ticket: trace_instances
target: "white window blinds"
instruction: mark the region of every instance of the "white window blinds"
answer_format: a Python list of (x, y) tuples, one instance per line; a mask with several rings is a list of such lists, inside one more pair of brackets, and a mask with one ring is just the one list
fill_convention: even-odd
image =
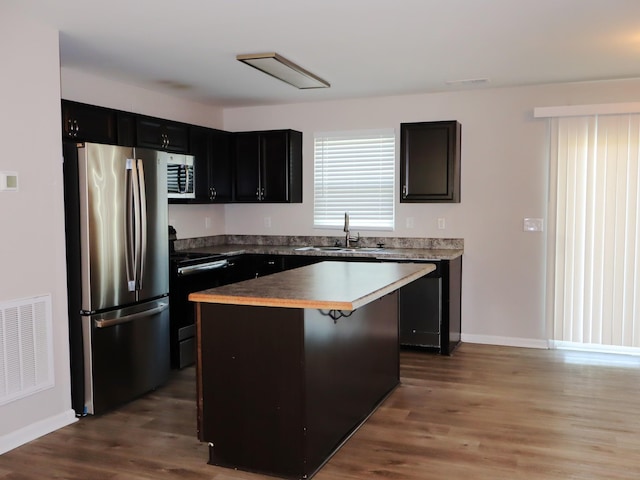
[(315, 135), (314, 150), (315, 165), (314, 172), (314, 228), (342, 228), (346, 211), (350, 214), (350, 229), (392, 230), (394, 226), (395, 146), (395, 133), (393, 129), (370, 131), (322, 133)]
[(595, 115), (553, 119), (552, 136), (551, 204), (556, 206), (550, 213), (555, 217), (554, 299), (553, 303), (554, 341), (625, 347), (640, 347), (640, 169), (640, 115)]

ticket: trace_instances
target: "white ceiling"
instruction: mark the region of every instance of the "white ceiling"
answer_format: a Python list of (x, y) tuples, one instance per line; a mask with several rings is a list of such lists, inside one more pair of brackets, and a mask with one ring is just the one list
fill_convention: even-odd
[[(2, 0), (3, 3), (60, 30), (61, 65), (200, 102), (223, 106), (260, 105), (377, 96), (574, 81), (591, 81), (640, 77), (640, 0)], [(237, 61), (236, 54), (277, 52), (332, 83), (330, 89), (298, 90)], [(447, 81), (488, 78), (489, 83), (447, 85)]]

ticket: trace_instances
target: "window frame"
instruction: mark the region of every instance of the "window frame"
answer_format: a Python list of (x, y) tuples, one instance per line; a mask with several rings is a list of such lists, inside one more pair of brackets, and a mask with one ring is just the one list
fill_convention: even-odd
[[(314, 176), (313, 180), (314, 192), (313, 229), (342, 229), (344, 224), (344, 213), (350, 213), (350, 229), (369, 231), (395, 231), (396, 207), (396, 190), (398, 147), (398, 131), (394, 128), (335, 131), (314, 133)], [(351, 199), (345, 187), (340, 187), (340, 183), (355, 182), (356, 178), (360, 182)], [(370, 171), (377, 163), (380, 168), (372, 175), (363, 175), (363, 171)], [(366, 148), (379, 149), (371, 155), (367, 155), (361, 151)], [(330, 176), (336, 169), (343, 170), (343, 177)], [(354, 165), (349, 166), (344, 160), (350, 156), (354, 160)], [(326, 157), (335, 156), (333, 161)]]

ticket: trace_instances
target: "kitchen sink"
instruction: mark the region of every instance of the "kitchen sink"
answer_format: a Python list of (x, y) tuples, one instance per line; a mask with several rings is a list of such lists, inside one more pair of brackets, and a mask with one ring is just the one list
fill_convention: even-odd
[(294, 250), (301, 251), (322, 251), (345, 252), (377, 252), (383, 249), (376, 247), (352, 247), (326, 246), (309, 246), (305, 247), (299, 247)]

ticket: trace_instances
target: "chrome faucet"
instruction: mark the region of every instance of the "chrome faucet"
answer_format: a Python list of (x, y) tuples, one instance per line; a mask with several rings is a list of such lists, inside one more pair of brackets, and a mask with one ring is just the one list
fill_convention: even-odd
[(349, 216), (348, 212), (345, 212), (344, 222), (344, 226), (343, 230), (345, 233), (345, 248), (349, 248), (351, 247), (351, 243), (357, 243), (359, 240), (359, 231), (356, 238), (351, 236), (350, 237)]

